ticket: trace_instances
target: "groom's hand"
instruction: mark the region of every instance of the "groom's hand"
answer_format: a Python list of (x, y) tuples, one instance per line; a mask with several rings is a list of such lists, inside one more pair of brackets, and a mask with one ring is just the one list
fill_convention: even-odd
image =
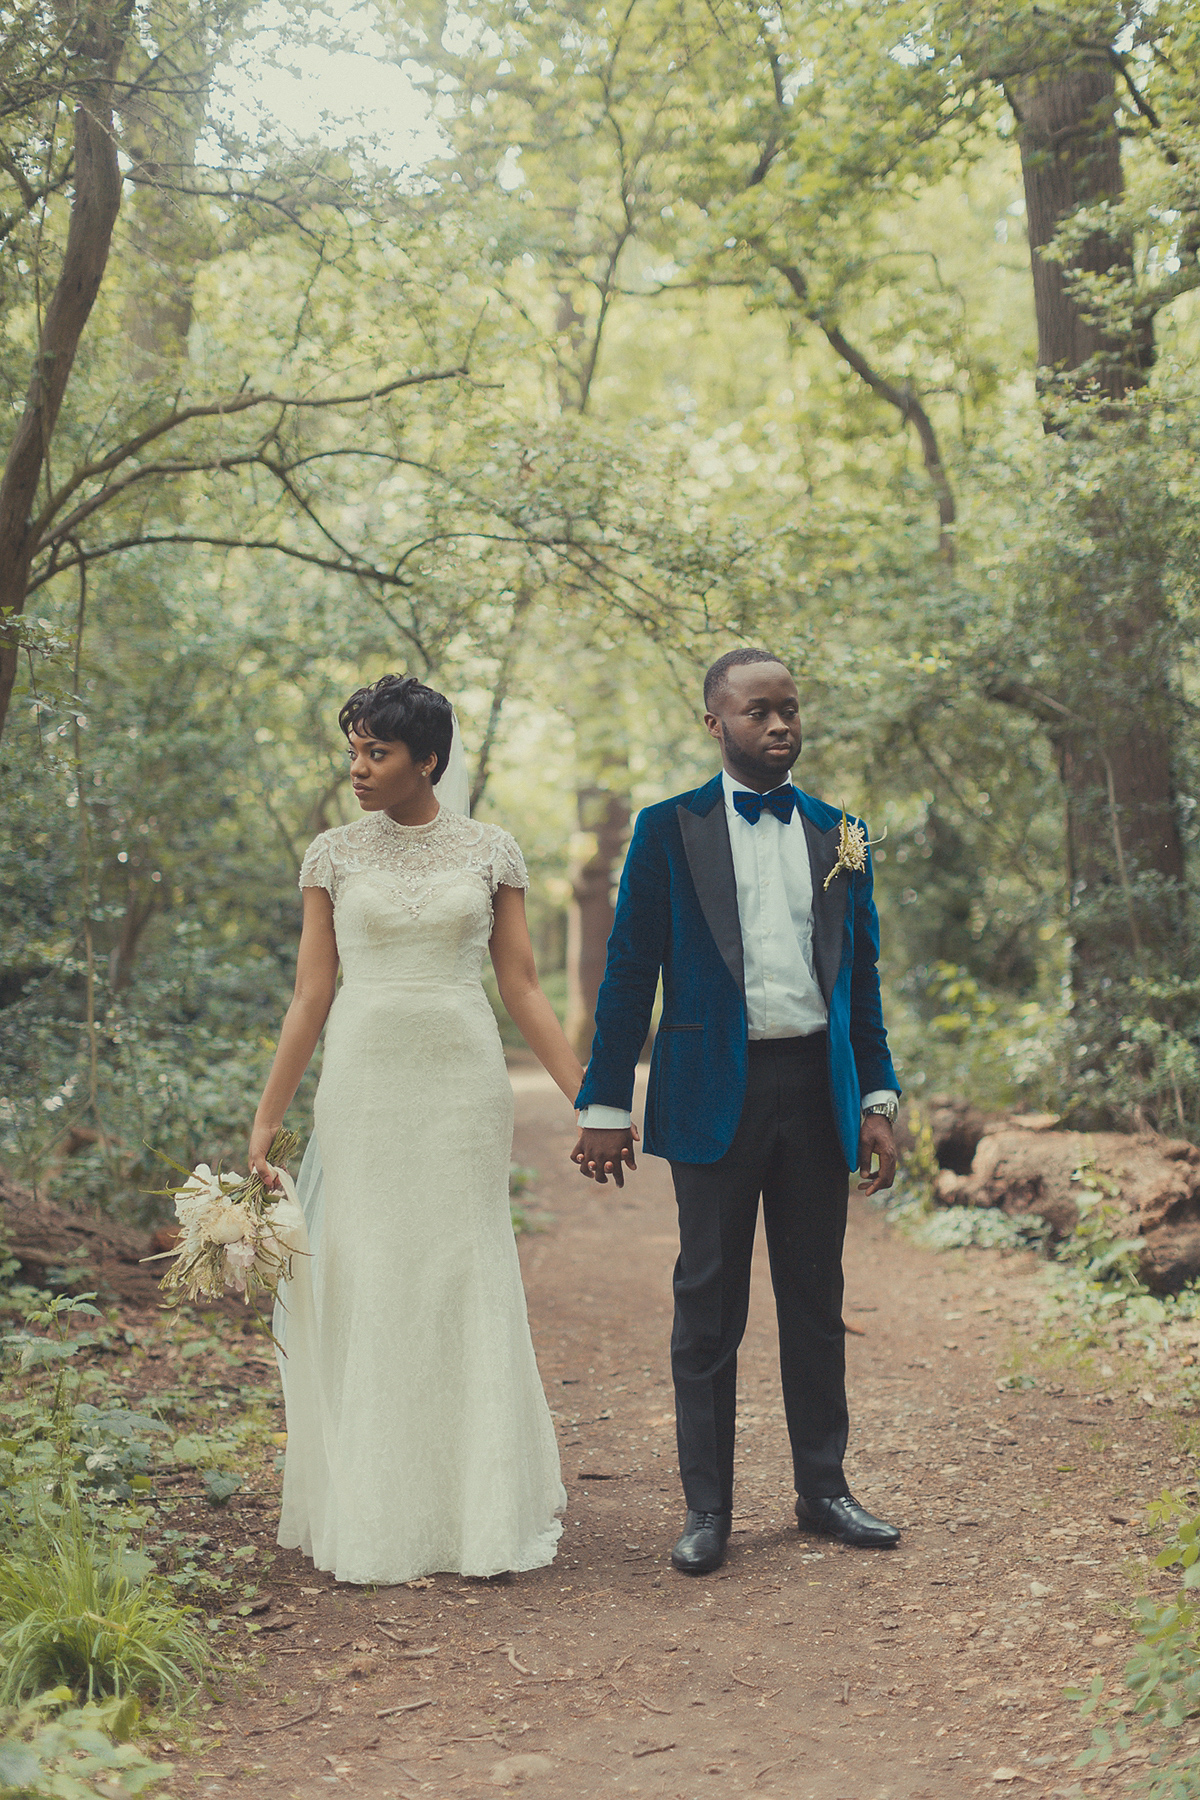
[(571, 1160), (578, 1165), (582, 1175), (604, 1186), (610, 1173), (619, 1188), (624, 1186), (624, 1168), (636, 1169), (634, 1150), (636, 1128), (606, 1129), (582, 1127), (578, 1141), (571, 1155)]
[[(868, 1113), (861, 1122), (859, 1145), (859, 1173), (863, 1178), (857, 1186), (866, 1197), (890, 1187), (895, 1179), (897, 1156), (892, 1126), (881, 1114)], [(872, 1176), (871, 1167), (873, 1156), (879, 1156), (879, 1170)]]

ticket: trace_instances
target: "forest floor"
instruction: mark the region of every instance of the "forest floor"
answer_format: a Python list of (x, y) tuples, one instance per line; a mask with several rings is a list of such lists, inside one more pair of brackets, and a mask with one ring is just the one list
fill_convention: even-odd
[[(682, 1578), (667, 1560), (682, 1521), (668, 1361), (675, 1214), (667, 1165), (648, 1157), (622, 1191), (585, 1184), (566, 1160), (574, 1137), (569, 1110), (539, 1071), (518, 1067), (515, 1159), (539, 1172), (528, 1209), (545, 1220), (520, 1242), (533, 1334), (559, 1432), (569, 1504), (558, 1560), (543, 1571), (484, 1583), (446, 1576), (389, 1589), (350, 1589), (273, 1546), (279, 1478), (271, 1451), (244, 1460), (245, 1487), (219, 1510), (197, 1493), (174, 1501), (173, 1527), (207, 1535), (260, 1570), (256, 1612), (239, 1625), (238, 1674), (174, 1751), (172, 1793), (296, 1800), (339, 1793), (375, 1800), (476, 1800), (517, 1787), (531, 1800), (590, 1800), (598, 1794), (672, 1800), (744, 1794), (793, 1800), (945, 1800), (1010, 1791), (1028, 1800), (1122, 1792), (1145, 1754), (1075, 1772), (1092, 1728), (1066, 1690), (1102, 1676), (1114, 1696), (1134, 1640), (1126, 1621), (1134, 1590), (1170, 1593), (1142, 1524), (1143, 1502), (1194, 1477), (1188, 1423), (1146, 1404), (1129, 1372), (1080, 1357), (1056, 1361), (1038, 1340), (1038, 1266), (1032, 1256), (972, 1250), (935, 1255), (893, 1231), (879, 1212), (853, 1200), (846, 1264), (852, 1432), (848, 1474), (860, 1500), (904, 1529), (895, 1552), (852, 1551), (796, 1531), (765, 1254), (760, 1256), (741, 1366), (736, 1511), (729, 1560), (713, 1577)], [(228, 1411), (239, 1388), (258, 1381), (265, 1406), (274, 1398), (260, 1338), (224, 1336), (215, 1404)], [(143, 1360), (128, 1399), (179, 1376), (178, 1347)]]

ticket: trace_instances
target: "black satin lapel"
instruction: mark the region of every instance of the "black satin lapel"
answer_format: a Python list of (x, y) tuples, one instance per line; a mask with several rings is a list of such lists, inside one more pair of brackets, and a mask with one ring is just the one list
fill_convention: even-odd
[(703, 914), (722, 957), (740, 991), (744, 994), (744, 970), (741, 928), (737, 904), (736, 884), (723, 797), (703, 817), (681, 806), (677, 808), (678, 821), (692, 879)]
[(815, 974), (827, 1007), (830, 1003), (840, 968), (849, 873), (840, 873), (825, 890), (824, 884), (837, 859), (839, 826), (823, 834), (805, 814), (801, 814), (808, 844), (812, 878), (813, 956)]

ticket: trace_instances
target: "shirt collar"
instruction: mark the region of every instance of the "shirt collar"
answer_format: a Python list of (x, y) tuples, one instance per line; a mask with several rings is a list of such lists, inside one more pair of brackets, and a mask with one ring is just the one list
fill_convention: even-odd
[[(737, 816), (732, 796), (737, 792), (759, 792), (748, 788), (742, 783), (737, 781), (723, 768), (721, 774), (725, 806), (728, 814), (732, 816)], [(776, 784), (776, 788), (767, 791), (772, 792), (779, 788), (795, 786), (790, 777), (785, 782)]]

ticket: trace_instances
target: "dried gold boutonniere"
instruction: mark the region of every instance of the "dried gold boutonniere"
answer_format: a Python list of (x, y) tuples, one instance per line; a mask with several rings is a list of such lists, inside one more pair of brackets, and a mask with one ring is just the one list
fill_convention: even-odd
[(886, 827), (880, 839), (868, 840), (864, 829), (859, 823), (850, 821), (843, 803), (839, 832), (837, 860), (823, 883), (823, 891), (827, 891), (834, 878), (843, 871), (853, 874), (866, 871), (868, 849), (882, 842), (886, 836)]

